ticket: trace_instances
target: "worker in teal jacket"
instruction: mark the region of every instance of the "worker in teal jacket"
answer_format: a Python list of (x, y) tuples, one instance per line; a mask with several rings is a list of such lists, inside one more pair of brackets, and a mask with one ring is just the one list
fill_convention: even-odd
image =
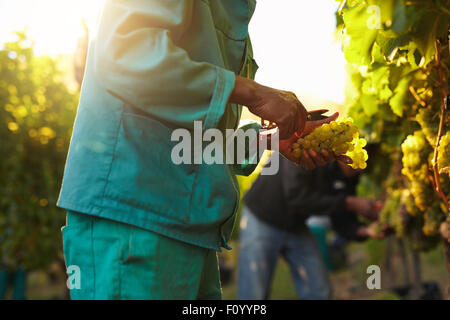
[[(67, 210), (67, 222), (62, 231), (65, 257), (69, 275), (68, 283), (72, 299), (220, 299), (221, 295), (216, 252), (227, 246), (238, 204), (239, 190), (235, 174), (249, 174), (256, 165), (250, 161), (248, 165), (218, 164), (173, 164), (171, 151), (177, 142), (171, 140), (172, 131), (179, 128), (194, 130), (194, 121), (201, 121), (203, 130), (214, 128), (224, 131), (238, 127), (242, 105), (246, 105), (252, 113), (277, 124), (281, 139), (292, 137), (295, 132), (311, 130), (320, 123), (306, 124), (307, 111), (292, 93), (263, 86), (251, 80), (257, 70), (248, 34), (248, 25), (255, 8), (255, 0), (106, 0), (100, 12), (96, 29), (89, 46), (86, 70), (58, 205)], [(333, 154), (312, 152), (305, 154), (300, 165), (310, 168), (335, 160)], [(288, 149), (280, 141), (280, 152), (291, 158)]]

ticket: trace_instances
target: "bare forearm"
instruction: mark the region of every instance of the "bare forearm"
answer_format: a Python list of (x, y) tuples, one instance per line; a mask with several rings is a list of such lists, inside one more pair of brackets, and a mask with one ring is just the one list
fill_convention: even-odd
[(244, 105), (250, 108), (259, 103), (260, 98), (258, 92), (264, 87), (254, 81), (250, 79), (239, 76), (236, 76), (235, 87), (229, 99), (229, 102)]
[(284, 91), (261, 85), (252, 80), (238, 76), (236, 76), (235, 87), (230, 96), (229, 102), (236, 103), (247, 106), (252, 113), (262, 118), (276, 123), (279, 127), (281, 139), (286, 139), (293, 135), (300, 127), (303, 127), (306, 117), (306, 109), (292, 92)]

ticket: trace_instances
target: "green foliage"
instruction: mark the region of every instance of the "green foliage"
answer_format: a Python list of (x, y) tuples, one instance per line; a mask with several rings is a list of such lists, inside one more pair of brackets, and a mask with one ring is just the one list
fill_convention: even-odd
[[(442, 200), (433, 192), (431, 151), (435, 146), (440, 119), (442, 98), (440, 86), (448, 86), (450, 64), (449, 59), (449, 47), (447, 35), (450, 19), (450, 0), (418, 0), (414, 1), (398, 0), (342, 0), (337, 21), (337, 29), (348, 65), (349, 83), (346, 89), (349, 114), (369, 142), (380, 144), (376, 157), (380, 160), (369, 163), (367, 172), (361, 179), (358, 192), (367, 196), (378, 196), (386, 200), (387, 205), (382, 216), (383, 221), (392, 223), (400, 235), (409, 233), (404, 227), (405, 219), (399, 215), (406, 210), (411, 217), (410, 227), (421, 229), (430, 239), (436, 235), (437, 228), (447, 212)], [(423, 150), (428, 150), (426, 155), (416, 156), (414, 146), (403, 150), (410, 150), (402, 154), (401, 146), (409, 135), (413, 136), (414, 132), (423, 132)], [(440, 180), (448, 199), (450, 196), (450, 183), (446, 168), (449, 155), (441, 152), (439, 162), (441, 173)], [(402, 169), (402, 164), (418, 161), (413, 171)], [(444, 137), (448, 129), (449, 117), (444, 114)], [(438, 52), (440, 57), (440, 64), (435, 60)], [(439, 76), (438, 69), (442, 72), (443, 78)], [(446, 150), (447, 143), (441, 149)], [(410, 139), (409, 143), (417, 143)]]
[(364, 244), (366, 248), (366, 252), (368, 253), (368, 265), (372, 264), (379, 265), (382, 263), (386, 253), (386, 241), (384, 240), (368, 239)]
[(0, 175), (2, 179), (0, 186), (0, 258), (9, 267), (21, 265), (28, 269), (45, 268), (59, 256), (61, 247), (61, 238), (60, 229), (64, 222), (64, 214), (55, 205), (57, 199), (77, 104), (77, 93), (70, 93), (61, 79), (62, 75), (55, 60), (44, 56), (36, 57), (33, 52), (32, 43), (24, 33), (17, 33), (17, 41), (5, 44), (0, 51), (0, 135), (1, 139), (0, 150), (2, 157), (0, 163)]

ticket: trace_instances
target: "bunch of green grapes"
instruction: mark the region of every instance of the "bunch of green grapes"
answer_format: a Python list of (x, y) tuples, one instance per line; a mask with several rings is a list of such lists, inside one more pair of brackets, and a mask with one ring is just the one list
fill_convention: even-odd
[(325, 150), (333, 152), (336, 155), (345, 155), (351, 158), (353, 162), (350, 166), (355, 169), (365, 169), (367, 165), (366, 162), (368, 155), (364, 147), (367, 143), (365, 139), (359, 138), (359, 130), (353, 123), (352, 118), (346, 118), (346, 119), (334, 121), (328, 124), (324, 124), (316, 129), (308, 135), (297, 140), (292, 146), (293, 157), (300, 158), (303, 150), (312, 149), (316, 151)]
[(450, 131), (449, 131), (443, 136), (442, 136), (438, 150), (438, 167), (440, 171), (440, 173), (446, 174), (450, 179)]
[(410, 183), (410, 190), (414, 198), (416, 206), (422, 211), (426, 211), (429, 206), (433, 203), (434, 199), (434, 191), (431, 185), (428, 181), (422, 180), (411, 180)]
[(419, 216), (421, 212), (415, 203), (414, 198), (412, 195), (410, 190), (409, 189), (405, 189), (405, 196), (403, 200), (403, 204), (405, 205), (406, 210), (411, 216), (415, 217)]
[(433, 199), (433, 191), (428, 175), (428, 156), (431, 150), (431, 148), (426, 139), (422, 131), (415, 131), (413, 135), (409, 135), (402, 144), (402, 150), (403, 154), (402, 161), (403, 166), (402, 170), (402, 174), (406, 176), (410, 183), (410, 190), (417, 206), (421, 211), (425, 211), (430, 206)]
[[(409, 135), (405, 140), (402, 145), (403, 156), (402, 160), (403, 166), (402, 173), (408, 178), (409, 184), (409, 190), (414, 199), (415, 208), (410, 202), (406, 201), (405, 206), (408, 212), (416, 217), (419, 211), (423, 213), (423, 224), (422, 231), (428, 237), (437, 235), (440, 224), (445, 218), (446, 208), (436, 194), (431, 179), (432, 173), (430, 169), (433, 163), (433, 158), (434, 152), (422, 131), (416, 131), (413, 135)], [(439, 178), (445, 195), (450, 191), (450, 181), (446, 174), (441, 174)], [(445, 147), (443, 147), (443, 158), (438, 158), (438, 162), (441, 160), (448, 161)], [(442, 140), (444, 145), (449, 142)]]
[(403, 172), (401, 172), (410, 178), (414, 180), (414, 172), (421, 169), (423, 163), (428, 163), (428, 156), (431, 150), (422, 131), (415, 131), (413, 135), (408, 135), (402, 144), (401, 149), (402, 147), (403, 156), (402, 160), (403, 166)]
[(424, 134), (430, 145), (434, 147), (436, 142), (437, 132), (438, 134), (439, 120), (439, 113), (434, 110), (430, 107), (426, 107), (428, 108), (423, 108), (419, 110), (416, 116), (417, 121), (420, 125)]

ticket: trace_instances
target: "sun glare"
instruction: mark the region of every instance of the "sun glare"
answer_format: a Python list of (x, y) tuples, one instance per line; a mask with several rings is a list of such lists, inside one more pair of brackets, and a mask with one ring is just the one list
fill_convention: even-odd
[(267, 85), (282, 89), (294, 91), (305, 105), (312, 107), (321, 107), (327, 100), (340, 104), (345, 103), (344, 89), (346, 78), (345, 59), (339, 45), (334, 41), (335, 21), (335, 11), (340, 3), (333, 1), (266, 0), (259, 1), (253, 18), (250, 27), (255, 57), (260, 67), (256, 79)]
[[(345, 60), (338, 44), (333, 42), (333, 33), (335, 29), (335, 13), (338, 3), (331, 1), (265, 0), (258, 2), (255, 14), (250, 26), (255, 56), (260, 68), (257, 75), (257, 80), (267, 85), (296, 92), (306, 105), (314, 107), (321, 106), (326, 100), (336, 102), (340, 104), (344, 102)], [(0, 0), (0, 44), (13, 39), (12, 31), (27, 29), (29, 37), (35, 41), (36, 53), (49, 55), (62, 54), (74, 53), (78, 37), (83, 33), (82, 18), (86, 21), (90, 31), (94, 30), (96, 19), (102, 0)]]
[(77, 42), (77, 38), (82, 34), (83, 30), (82, 20), (83, 18), (91, 31), (94, 26), (98, 10), (102, 0), (13, 0), (0, 0), (0, 43), (14, 39), (13, 31), (22, 30), (26, 28), (28, 36), (35, 41), (35, 49), (38, 54), (49, 54), (49, 55), (70, 53), (74, 51)]

